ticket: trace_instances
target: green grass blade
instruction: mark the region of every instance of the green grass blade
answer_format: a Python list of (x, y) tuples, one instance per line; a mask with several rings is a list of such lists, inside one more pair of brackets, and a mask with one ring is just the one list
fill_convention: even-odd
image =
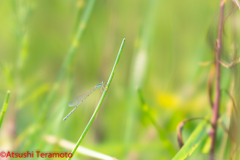
[(176, 152), (173, 146), (170, 141), (169, 141), (165, 131), (161, 126), (159, 126), (154, 118), (151, 114), (150, 112), (150, 108), (146, 103), (143, 97), (142, 93), (140, 89), (138, 89), (139, 98), (140, 98), (142, 104), (142, 108), (144, 112), (147, 116), (156, 129), (158, 133), (159, 137), (161, 140), (163, 145), (167, 150), (170, 154), (172, 156), (173, 156), (177, 153)]
[(7, 91), (7, 93), (4, 104), (3, 105), (2, 111), (0, 117), (0, 127), (1, 129), (2, 122), (7, 108), (10, 94), (10, 91)]
[(186, 142), (183, 146), (175, 156), (172, 160), (183, 160), (185, 159), (193, 153), (193, 152), (200, 143), (204, 137), (205, 136), (207, 136), (207, 128), (209, 125), (209, 124), (206, 119), (199, 124), (190, 136)]
[[(102, 103), (104, 99), (110, 85), (114, 75), (115, 69), (119, 61), (122, 51), (125, 41), (125, 39), (123, 39), (122, 43), (119, 50), (117, 57), (112, 70), (109, 78), (103, 93), (95, 110), (92, 116), (84, 130), (77, 143), (72, 151), (72, 155), (74, 155), (74, 154), (81, 143), (86, 134), (90, 127), (97, 114)], [(68, 160), (72, 159), (70, 158), (68, 158)]]
[(85, 10), (82, 18), (78, 25), (78, 27), (74, 36), (71, 46), (67, 55), (66, 56), (59, 73), (57, 77), (56, 81), (53, 86), (53, 87), (48, 95), (46, 100), (43, 104), (43, 109), (41, 115), (40, 122), (42, 122), (47, 112), (47, 110), (50, 104), (53, 100), (59, 87), (62, 80), (68, 68), (71, 63), (76, 52), (77, 48), (79, 44), (80, 39), (81, 39), (84, 32), (91, 13), (96, 0), (89, 0)]
[[(28, 149), (32, 147), (33, 147), (31, 143), (40, 133), (41, 132), (40, 129), (44, 125), (46, 118), (46, 116), (48, 112), (51, 107), (50, 106), (55, 97), (58, 90), (61, 85), (61, 83), (69, 68), (71, 68), (71, 65), (73, 61), (74, 56), (78, 47), (79, 42), (81, 39), (86, 27), (87, 21), (88, 23), (89, 18), (94, 6), (96, 0), (89, 0), (83, 13), (83, 15), (77, 26), (80, 26), (73, 32), (76, 34), (74, 34), (72, 42), (67, 54), (66, 55), (63, 62), (60, 70), (55, 81), (41, 106), (42, 110), (40, 111), (38, 119), (36, 124), (34, 125), (36, 128), (34, 132), (29, 139), (31, 139), (29, 145)], [(40, 143), (34, 144), (35, 145), (41, 145)]]
[(135, 135), (134, 130), (134, 126), (136, 122), (136, 117), (135, 115), (136, 111), (136, 107), (135, 107), (138, 100), (138, 97), (136, 89), (140, 86), (142, 88), (147, 76), (147, 72), (149, 55), (149, 47), (152, 36), (154, 24), (155, 11), (157, 2), (156, 0), (150, 0), (148, 6), (149, 4), (148, 9), (146, 13), (146, 17), (144, 18), (144, 22), (142, 26), (141, 32), (138, 39), (137, 40), (137, 44), (135, 53), (133, 55), (129, 77), (129, 87), (127, 93), (127, 110), (125, 136), (125, 149), (126, 155), (127, 157), (131, 147), (131, 145), (134, 140)]

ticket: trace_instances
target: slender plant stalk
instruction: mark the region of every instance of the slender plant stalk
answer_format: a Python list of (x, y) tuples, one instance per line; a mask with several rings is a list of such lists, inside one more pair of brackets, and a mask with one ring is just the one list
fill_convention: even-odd
[(218, 38), (216, 42), (216, 53), (215, 57), (216, 73), (216, 88), (215, 92), (216, 96), (215, 97), (215, 101), (213, 107), (213, 114), (211, 124), (212, 122), (212, 128), (210, 133), (211, 141), (210, 159), (211, 160), (215, 159), (214, 158), (215, 146), (216, 137), (217, 125), (219, 111), (220, 93), (220, 57), (222, 46), (222, 34), (223, 26), (224, 12), (225, 0), (221, 0), (220, 6), (219, 23), (218, 34)]
[[(19, 108), (21, 99), (22, 100), (21, 94), (22, 96), (21, 89), (19, 88), (23, 87), (23, 83), (21, 81), (21, 74), (24, 66), (29, 54), (28, 52), (29, 48), (29, 44), (28, 27), (29, 18), (31, 15), (32, 11), (31, 2), (23, 0), (18, 1), (12, 0), (11, 1), (12, 5), (15, 19), (17, 34), (18, 32), (18, 44), (19, 42), (18, 51), (18, 56), (16, 62), (16, 69), (15, 76), (16, 74), (15, 82), (16, 100), (16, 104), (13, 106), (17, 106)], [(16, 117), (17, 111), (14, 110), (13, 114), (10, 114), (14, 117)]]
[(3, 105), (2, 112), (0, 116), (0, 127), (1, 129), (2, 122), (7, 108), (10, 94), (10, 91), (7, 91), (7, 93), (4, 104)]
[(40, 118), (40, 122), (41, 124), (44, 119), (44, 115), (45, 117), (48, 108), (50, 104), (53, 100), (59, 87), (62, 80), (75, 54), (79, 44), (79, 42), (81, 39), (84, 32), (91, 13), (96, 0), (89, 0), (85, 10), (83, 14), (83, 16), (79, 23), (74, 36), (71, 46), (62, 65), (62, 66), (55, 82), (52, 89), (48, 95), (46, 101), (44, 101), (43, 105), (42, 109), (43, 107), (42, 113)]
[[(88, 131), (92, 123), (96, 116), (103, 101), (110, 85), (113, 78), (114, 72), (120, 58), (122, 51), (125, 41), (125, 39), (123, 39), (122, 43), (119, 50), (117, 57), (112, 70), (109, 78), (105, 88), (102, 95), (94, 112), (92, 116), (84, 130), (77, 143), (71, 153), (72, 153), (73, 156), (74, 154), (81, 143), (83, 139)], [(68, 158), (68, 160), (71, 160), (71, 158)]]
[[(23, 99), (22, 94), (23, 96), (23, 90), (20, 88), (25, 88), (24, 83), (23, 83), (21, 74), (23, 70), (29, 55), (29, 29), (28, 25), (29, 23), (29, 19), (33, 10), (32, 6), (32, 2), (31, 2), (27, 0), (22, 0), (14, 1), (16, 0), (11, 0), (12, 8), (15, 21), (15, 27), (14, 29), (17, 34), (18, 48), (16, 60), (16, 65), (15, 63), (16, 68), (14, 72), (14, 78), (15, 76), (14, 83), (14, 87), (16, 95), (15, 102), (12, 107), (12, 109), (10, 117), (8, 123), (12, 125), (13, 130), (11, 130), (11, 134), (9, 134), (7, 139), (12, 139), (9, 141), (13, 141), (15, 138), (16, 130), (16, 126), (18, 119), (18, 112), (20, 108), (20, 104)], [(11, 143), (10, 146), (14, 147)]]
[(136, 110), (136, 106), (138, 99), (137, 88), (143, 88), (143, 85), (146, 78), (148, 63), (149, 52), (148, 52), (150, 44), (150, 39), (151, 41), (154, 25), (154, 20), (156, 8), (155, 7), (158, 1), (154, 0), (150, 0), (152, 1), (149, 1), (147, 13), (140, 34), (137, 42), (138, 42), (135, 53), (133, 54), (133, 58), (131, 64), (131, 68), (129, 81), (129, 85), (127, 97), (127, 109), (126, 124), (124, 144), (125, 159), (129, 159), (128, 155), (130, 151), (131, 145), (134, 139), (135, 135), (134, 126), (136, 122), (136, 118), (135, 116)]
[(165, 131), (160, 125), (159, 126), (155, 119), (151, 114), (151, 112), (150, 108), (146, 103), (143, 97), (142, 93), (140, 89), (138, 89), (138, 94), (141, 101), (143, 110), (144, 112), (147, 116), (153, 125), (156, 129), (159, 135), (160, 140), (161, 140), (164, 147), (165, 147), (173, 158), (176, 153), (176, 152), (173, 146), (170, 141), (169, 141)]
[[(14, 83), (15, 93), (16, 93), (15, 104), (13, 104), (12, 109), (11, 115), (9, 123), (13, 126), (14, 129), (10, 131), (14, 134), (9, 134), (9, 138), (13, 140), (15, 139), (16, 129), (16, 124), (18, 120), (18, 111), (20, 110), (21, 104), (21, 103), (25, 101), (27, 99), (23, 99), (23, 90), (20, 88), (25, 88), (24, 84), (22, 80), (21, 74), (25, 66), (27, 60), (29, 56), (29, 20), (34, 10), (32, 6), (34, 2), (26, 0), (22, 0), (14, 1), (16, 0), (11, 0), (15, 21), (15, 29), (17, 34), (18, 44), (18, 52), (16, 62), (16, 66)], [(11, 144), (12, 148), (15, 148), (15, 146)]]
[[(55, 96), (61, 84), (62, 80), (66, 74), (67, 71), (72, 62), (77, 49), (79, 45), (79, 41), (80, 41), (84, 32), (91, 13), (92, 11), (96, 0), (89, 0), (84, 11), (83, 15), (81, 19), (77, 25), (76, 29), (74, 32), (73, 40), (70, 47), (68, 52), (66, 56), (56, 79), (56, 80), (52, 86), (52, 87), (41, 107), (42, 109), (39, 115), (40, 115), (38, 120), (37, 123), (38, 124), (34, 124), (29, 128), (34, 127), (34, 132), (31, 137), (31, 139), (34, 139), (38, 136), (41, 126), (43, 126), (48, 110), (50, 105), (54, 99)], [(77, 20), (76, 20), (77, 22), (79, 21)]]

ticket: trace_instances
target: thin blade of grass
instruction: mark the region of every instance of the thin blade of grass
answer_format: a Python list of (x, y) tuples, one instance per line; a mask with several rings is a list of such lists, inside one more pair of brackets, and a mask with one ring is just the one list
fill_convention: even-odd
[(185, 159), (193, 153), (193, 152), (200, 143), (204, 137), (205, 136), (207, 135), (207, 127), (209, 126), (209, 122), (208, 124), (207, 120), (205, 120), (201, 122), (193, 132), (188, 139), (184, 145), (174, 157), (172, 160), (183, 160)]
[(138, 89), (139, 98), (140, 98), (142, 104), (142, 108), (144, 112), (147, 116), (156, 129), (158, 133), (159, 137), (161, 140), (163, 145), (167, 150), (170, 154), (172, 156), (173, 156), (177, 153), (176, 152), (173, 146), (169, 140), (168, 139), (165, 131), (161, 126), (157, 124), (156, 120), (152, 116), (150, 112), (150, 108), (146, 103), (143, 97), (142, 93), (140, 89)]
[[(77, 31), (74, 31), (73, 41), (72, 42), (68, 52), (66, 56), (59, 72), (57, 76), (56, 80), (53, 85), (41, 106), (42, 110), (40, 111), (38, 120), (36, 125), (36, 129), (34, 133), (32, 134), (30, 139), (35, 139), (41, 131), (38, 129), (42, 128), (43, 125), (46, 119), (46, 115), (47, 115), (49, 109), (51, 108), (50, 105), (54, 99), (64, 77), (66, 73), (71, 66), (72, 62), (80, 41), (85, 30), (87, 22), (88, 22), (89, 18), (94, 6), (96, 0), (89, 0), (83, 13), (83, 15), (77, 26), (78, 26), (76, 30)], [(40, 145), (40, 143), (36, 144), (33, 145)], [(30, 144), (32, 142), (31, 140)]]
[(75, 54), (80, 41), (84, 32), (91, 13), (96, 0), (89, 0), (85, 10), (83, 14), (83, 16), (79, 23), (76, 31), (70, 48), (67, 55), (66, 56), (59, 73), (57, 77), (56, 82), (54, 83), (52, 88), (46, 99), (43, 104), (42, 111), (40, 119), (40, 123), (42, 123), (47, 112), (47, 110), (50, 104), (53, 100), (59, 87), (62, 80), (68, 68), (72, 61)]
[[(115, 70), (116, 67), (120, 58), (122, 51), (125, 41), (125, 39), (123, 39), (122, 43), (119, 50), (117, 57), (112, 70), (109, 78), (105, 88), (102, 95), (94, 112), (88, 123), (79, 139), (76, 145), (72, 151), (72, 155), (74, 155), (74, 154), (78, 148), (82, 141), (89, 129), (98, 112), (101, 105), (104, 99), (110, 85), (113, 78), (113, 77)], [(68, 160), (71, 160), (71, 158), (68, 158)]]
[(8, 89), (7, 93), (3, 106), (2, 111), (0, 117), (0, 129), (2, 124), (2, 123), (5, 113), (7, 109), (9, 99), (10, 95), (10, 91)]
[(208, 97), (211, 108), (213, 108), (213, 103), (214, 103), (212, 98), (213, 92), (213, 82), (215, 71), (215, 66), (213, 65), (212, 64), (209, 75), (207, 89), (208, 87)]
[(133, 55), (133, 59), (131, 63), (131, 68), (129, 81), (129, 85), (127, 98), (127, 115), (126, 119), (125, 140), (125, 147), (126, 159), (128, 159), (128, 155), (130, 150), (131, 144), (133, 142), (134, 136), (137, 133), (134, 133), (134, 124), (136, 123), (136, 119), (135, 115), (136, 107), (135, 107), (138, 100), (137, 90), (135, 90), (139, 87), (143, 87), (144, 82), (146, 78), (148, 63), (150, 41), (152, 37), (154, 22), (156, 7), (155, 7), (158, 1), (154, 0), (150, 0), (148, 5), (149, 5), (139, 37), (137, 40), (137, 44), (135, 53)]
[(224, 90), (230, 98), (232, 102), (233, 108), (235, 112), (236, 117), (239, 117), (238, 111), (236, 105), (234, 98), (228, 90)]

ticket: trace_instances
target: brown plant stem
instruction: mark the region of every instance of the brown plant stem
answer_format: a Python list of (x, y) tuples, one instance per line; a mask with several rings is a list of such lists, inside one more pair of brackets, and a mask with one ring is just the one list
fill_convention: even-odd
[(180, 150), (184, 144), (182, 133), (183, 128), (186, 122), (198, 119), (200, 119), (204, 120), (204, 118), (200, 117), (197, 117), (193, 118), (189, 118), (182, 121), (178, 124), (177, 129), (177, 137)]
[(214, 158), (215, 146), (216, 136), (217, 124), (219, 111), (220, 93), (220, 65), (219, 60), (220, 62), (220, 57), (222, 45), (222, 34), (223, 28), (224, 12), (225, 0), (221, 0), (220, 7), (219, 20), (218, 37), (217, 41), (216, 42), (216, 53), (215, 57), (216, 73), (216, 88), (215, 92), (216, 96), (215, 97), (215, 101), (213, 107), (213, 114), (211, 124), (212, 122), (212, 128), (210, 133), (211, 141), (210, 159), (211, 160), (215, 159)]

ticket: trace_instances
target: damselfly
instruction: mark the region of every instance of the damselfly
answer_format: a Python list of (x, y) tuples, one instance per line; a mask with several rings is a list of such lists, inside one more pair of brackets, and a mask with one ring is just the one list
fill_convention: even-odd
[(70, 107), (76, 106), (63, 120), (65, 121), (76, 109), (89, 95), (97, 89), (99, 88), (104, 89), (104, 81), (102, 81), (102, 83), (97, 84), (97, 85), (88, 91), (81, 95), (70, 101), (68, 105)]

